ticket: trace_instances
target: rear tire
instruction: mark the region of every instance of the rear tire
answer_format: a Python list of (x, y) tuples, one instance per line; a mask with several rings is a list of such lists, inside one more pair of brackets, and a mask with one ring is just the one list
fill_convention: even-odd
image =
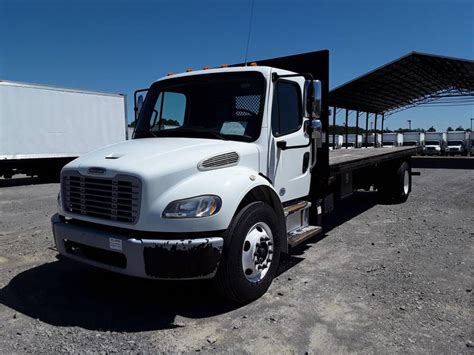
[(407, 162), (403, 162), (396, 171), (395, 173), (389, 176), (385, 176), (378, 189), (381, 196), (384, 201), (395, 203), (401, 203), (406, 201), (411, 191), (411, 170), (409, 165)]
[[(254, 202), (243, 208), (234, 218), (225, 236), (225, 244), (222, 259), (215, 279), (219, 291), (228, 299), (240, 304), (247, 303), (260, 297), (267, 291), (277, 271), (280, 257), (282, 233), (276, 214), (272, 208), (263, 202)], [(257, 269), (264, 266), (268, 266), (263, 269)]]

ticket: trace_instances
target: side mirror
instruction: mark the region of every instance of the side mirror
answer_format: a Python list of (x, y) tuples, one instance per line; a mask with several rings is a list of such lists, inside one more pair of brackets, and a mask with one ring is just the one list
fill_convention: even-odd
[(311, 128), (312, 130), (311, 137), (314, 141), (315, 140), (317, 149), (322, 147), (322, 124), (321, 120), (317, 119), (312, 119), (311, 122)]
[(135, 123), (138, 119), (138, 117), (143, 105), (144, 101), (144, 96), (148, 91), (148, 89), (139, 89), (134, 92), (134, 107), (135, 119)]
[(305, 116), (313, 119), (321, 117), (321, 101), (322, 85), (321, 81), (317, 80), (306, 80), (305, 83), (304, 97), (305, 109)]

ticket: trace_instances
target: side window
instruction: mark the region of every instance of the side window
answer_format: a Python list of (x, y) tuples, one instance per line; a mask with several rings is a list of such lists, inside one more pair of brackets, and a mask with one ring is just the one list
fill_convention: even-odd
[(300, 128), (302, 123), (301, 101), (300, 90), (299, 86), (295, 83), (284, 81), (278, 81), (275, 87), (273, 99), (272, 116), (272, 131), (274, 136), (280, 136), (294, 132)]
[(186, 108), (186, 97), (184, 94), (173, 92), (161, 92), (158, 97), (151, 120), (150, 125), (152, 131), (156, 131), (164, 129), (171, 129), (183, 126)]

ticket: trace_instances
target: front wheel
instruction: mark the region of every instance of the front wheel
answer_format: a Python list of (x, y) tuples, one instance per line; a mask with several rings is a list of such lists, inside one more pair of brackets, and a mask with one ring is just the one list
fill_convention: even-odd
[(234, 218), (226, 234), (223, 258), (216, 276), (217, 285), (225, 297), (237, 303), (246, 303), (258, 298), (267, 291), (277, 271), (280, 255), (282, 235), (276, 214), (272, 208), (263, 202), (255, 202), (243, 208)]

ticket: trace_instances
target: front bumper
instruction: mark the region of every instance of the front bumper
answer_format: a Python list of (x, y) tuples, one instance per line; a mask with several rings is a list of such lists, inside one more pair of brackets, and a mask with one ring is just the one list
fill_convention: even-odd
[(89, 227), (68, 223), (57, 214), (51, 219), (55, 243), (59, 253), (69, 258), (111, 271), (133, 276), (157, 279), (201, 279), (212, 278), (216, 273), (223, 247), (223, 238), (219, 237), (173, 240), (158, 240), (130, 238), (125, 235), (102, 231)]

